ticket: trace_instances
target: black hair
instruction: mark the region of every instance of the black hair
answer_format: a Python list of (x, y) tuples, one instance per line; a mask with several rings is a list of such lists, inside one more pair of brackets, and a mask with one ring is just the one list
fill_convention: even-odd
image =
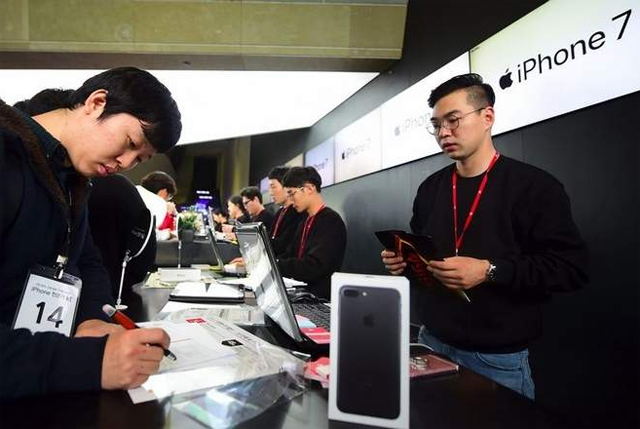
[(315, 168), (310, 166), (305, 167), (292, 167), (283, 179), (283, 187), (301, 187), (308, 183), (313, 185), (320, 194), (322, 181), (321, 177)]
[(106, 106), (99, 119), (103, 120), (112, 115), (123, 113), (129, 114), (141, 121), (144, 134), (149, 143), (160, 153), (165, 152), (174, 146), (179, 139), (182, 127), (181, 116), (176, 103), (172, 97), (170, 91), (149, 72), (133, 67), (121, 67), (108, 70), (92, 77), (83, 83), (83, 85), (72, 93), (69, 99), (71, 109), (83, 104), (94, 91), (103, 89), (107, 91)]
[(290, 170), (290, 167), (286, 166), (279, 166), (275, 167), (270, 171), (268, 175), (268, 179), (272, 180), (276, 180), (281, 184), (283, 183), (284, 177), (289, 170)]
[(177, 194), (177, 189), (175, 181), (170, 175), (162, 171), (154, 171), (144, 176), (141, 181), (141, 185), (146, 189), (155, 194), (157, 194), (161, 189), (166, 189), (169, 194), (173, 196)]
[(28, 100), (26, 100), (26, 105), (23, 111), (31, 116), (35, 116), (58, 109), (65, 108), (70, 108), (69, 98), (74, 91), (70, 89), (51, 88), (40, 91)]
[(485, 106), (493, 106), (495, 103), (495, 94), (493, 89), (489, 84), (483, 83), (483, 78), (478, 74), (472, 72), (467, 74), (459, 75), (452, 78), (441, 84), (432, 91), (428, 100), (429, 107), (433, 108), (438, 101), (444, 97), (460, 89), (465, 89), (467, 95), (467, 99), (469, 103), (478, 109)]
[(262, 203), (262, 195), (258, 187), (253, 186), (249, 186), (242, 189), (240, 193), (241, 197), (246, 197), (247, 199), (252, 200), (255, 198), (258, 198), (259, 202)]
[(244, 215), (248, 215), (248, 213), (243, 203), (242, 198), (240, 195), (232, 195), (229, 199), (228, 201), (239, 208), (241, 208), (240, 209)]
[(228, 219), (229, 218), (229, 214), (228, 213), (225, 209), (220, 207), (217, 207), (212, 209), (212, 213), (215, 215), (220, 215)]
[(13, 103), (13, 107), (25, 113), (26, 113), (28, 106), (29, 99), (25, 99), (17, 102), (14, 104)]

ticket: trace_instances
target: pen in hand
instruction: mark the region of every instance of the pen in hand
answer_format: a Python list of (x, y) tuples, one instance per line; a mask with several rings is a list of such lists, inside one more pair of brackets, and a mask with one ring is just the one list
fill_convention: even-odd
[[(117, 323), (123, 327), (128, 330), (141, 328), (137, 325), (127, 316), (123, 313), (117, 310), (112, 306), (108, 304), (104, 304), (102, 309), (107, 315)], [(174, 361), (178, 358), (168, 349), (164, 349), (164, 356)]]

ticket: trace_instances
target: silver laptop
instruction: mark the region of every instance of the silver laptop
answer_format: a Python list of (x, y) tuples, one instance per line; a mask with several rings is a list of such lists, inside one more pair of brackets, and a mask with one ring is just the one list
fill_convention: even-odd
[(297, 342), (305, 342), (305, 337), (318, 344), (329, 344), (329, 325), (322, 327), (316, 322), (316, 327), (306, 326), (300, 327), (296, 316), (313, 320), (309, 312), (303, 312), (302, 309), (315, 309), (319, 312), (329, 314), (331, 308), (326, 304), (321, 303), (305, 304), (291, 304), (288, 297), (284, 282), (277, 265), (276, 260), (266, 228), (262, 222), (244, 224), (236, 228), (236, 234), (242, 255), (246, 264), (249, 280), (254, 290), (259, 307), (288, 335)]

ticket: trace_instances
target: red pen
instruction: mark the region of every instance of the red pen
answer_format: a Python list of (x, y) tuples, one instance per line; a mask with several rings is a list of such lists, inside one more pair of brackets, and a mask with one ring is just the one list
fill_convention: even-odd
[[(128, 330), (141, 328), (135, 324), (136, 323), (123, 313), (119, 311), (109, 304), (105, 304), (102, 308), (105, 313), (117, 323), (123, 327)], [(172, 352), (167, 349), (163, 348), (164, 352), (164, 356), (174, 361), (178, 359)]]

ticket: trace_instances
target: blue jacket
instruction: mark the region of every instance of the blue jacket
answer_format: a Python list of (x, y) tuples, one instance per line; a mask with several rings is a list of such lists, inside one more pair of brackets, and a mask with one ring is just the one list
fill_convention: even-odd
[(26, 329), (11, 330), (28, 270), (36, 264), (52, 266), (66, 239), (67, 219), (71, 220), (73, 234), (68, 254), (69, 260), (66, 272), (81, 278), (83, 282), (76, 318), (76, 326), (85, 320), (94, 319), (108, 320), (101, 310), (103, 303), (113, 303), (107, 273), (93, 244), (88, 225), (87, 202), (90, 186), (89, 180), (73, 173), (67, 182), (72, 204), (70, 208), (64, 191), (60, 187), (53, 164), (48, 158), (38, 137), (20, 114), (0, 100), (0, 150), (4, 164), (0, 169), (0, 200), (3, 204), (0, 238), (0, 372), (0, 397), (12, 397), (60, 391), (100, 390), (102, 361), (106, 338), (70, 338), (54, 333), (32, 333)]

